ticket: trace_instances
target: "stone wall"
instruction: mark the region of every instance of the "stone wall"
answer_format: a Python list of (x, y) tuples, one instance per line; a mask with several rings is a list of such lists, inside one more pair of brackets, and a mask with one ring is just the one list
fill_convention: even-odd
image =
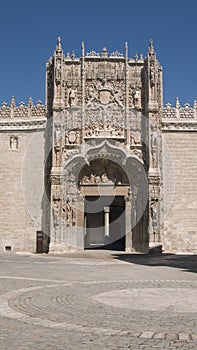
[[(44, 132), (42, 130), (26, 132), (22, 131), (12, 132), (0, 132), (0, 199), (1, 197), (0, 206), (0, 251), (4, 251), (7, 247), (11, 247), (11, 251), (25, 251), (36, 252), (36, 231), (43, 230), (42, 215), (42, 204), (44, 188)], [(18, 138), (18, 149), (10, 149), (10, 141), (12, 137)]]
[(45, 107), (39, 100), (34, 107), (32, 100), (30, 99), (27, 107), (22, 103), (17, 107), (13, 97), (9, 108), (5, 102), (0, 109), (0, 205), (0, 251), (10, 250), (13, 251), (23, 251), (36, 252), (36, 239), (37, 231), (45, 231), (45, 225), (43, 215), (43, 210), (45, 198), (44, 195), (44, 160), (45, 154), (44, 150), (45, 142), (45, 130), (46, 124), (45, 111)]
[(164, 250), (179, 253), (190, 252), (197, 253), (197, 169), (197, 132), (193, 131), (176, 131), (172, 132), (164, 132), (164, 138), (166, 145), (162, 148), (165, 149), (167, 144), (168, 151), (163, 151), (164, 201), (164, 232), (162, 241)]

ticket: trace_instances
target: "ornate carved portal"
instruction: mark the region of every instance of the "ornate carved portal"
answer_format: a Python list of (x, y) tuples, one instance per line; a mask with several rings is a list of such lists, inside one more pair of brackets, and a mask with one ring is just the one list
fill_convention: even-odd
[[(58, 243), (63, 249), (74, 248), (80, 249), (100, 247), (104, 246), (105, 248), (132, 251), (147, 251), (148, 247), (147, 227), (144, 218), (146, 214), (146, 207), (148, 195), (148, 185), (146, 179), (146, 173), (137, 158), (128, 157), (121, 147), (114, 152), (113, 145), (109, 143), (104, 142), (95, 147), (90, 147), (85, 156), (77, 154), (72, 156), (70, 160), (67, 160), (64, 166), (63, 174), (52, 178), (53, 208), (53, 237), (56, 249)], [(53, 248), (53, 244), (51, 244), (51, 251)], [(62, 243), (66, 244), (66, 248)]]
[[(51, 236), (50, 251), (61, 252), (70, 249), (80, 249), (89, 248), (93, 244), (111, 244), (110, 239), (117, 241), (122, 239), (122, 248), (133, 251), (147, 251), (150, 244), (158, 244), (160, 236), (162, 185), (161, 140), (160, 132), (162, 127), (161, 122), (160, 108), (162, 104), (162, 85), (161, 68), (155, 54), (152, 42), (150, 42), (147, 59), (137, 55), (132, 59), (128, 59), (128, 45), (125, 46), (125, 55), (115, 52), (110, 55), (105, 47), (100, 54), (93, 51), (86, 54), (83, 43), (81, 58), (76, 58), (74, 53), (65, 56), (61, 44), (59, 37), (54, 55), (47, 64), (47, 111), (50, 128), (49, 132), (52, 152), (50, 182), (51, 219), (50, 224)], [(98, 210), (94, 213), (88, 213), (92, 209)]]

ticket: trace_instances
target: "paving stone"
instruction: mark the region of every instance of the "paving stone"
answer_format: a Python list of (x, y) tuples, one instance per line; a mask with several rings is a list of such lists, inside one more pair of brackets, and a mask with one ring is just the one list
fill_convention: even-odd
[[(0, 280), (0, 334), (1, 350), (33, 350), (38, 349), (43, 350), (88, 349), (98, 350), (102, 349), (117, 350), (121, 349), (144, 350), (159, 349), (176, 350), (197, 349), (197, 338), (195, 326), (197, 322), (197, 312), (175, 312), (168, 308), (162, 312), (155, 310), (151, 310), (151, 303), (146, 310), (146, 303), (150, 302), (149, 298), (144, 304), (144, 308), (139, 309), (118, 305), (111, 305), (96, 301), (95, 296), (109, 295), (123, 295), (127, 298), (131, 290), (140, 297), (140, 291), (146, 288), (150, 290), (158, 288), (161, 297), (164, 289), (169, 288), (169, 293), (177, 289), (180, 293), (185, 290), (197, 291), (197, 280), (196, 275), (171, 268), (167, 269), (150, 267), (137, 264), (118, 264), (105, 257), (101, 259), (91, 257), (91, 263), (87, 258), (80, 258), (80, 265), (78, 258), (61, 258), (45, 256), (19, 256), (13, 255), (5, 256), (0, 254), (1, 269)], [(42, 269), (38, 269), (39, 263)]]

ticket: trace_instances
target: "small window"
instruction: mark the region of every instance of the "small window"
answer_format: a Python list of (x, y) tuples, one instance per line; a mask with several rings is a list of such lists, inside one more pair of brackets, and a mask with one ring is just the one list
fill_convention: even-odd
[(10, 139), (10, 149), (13, 150), (17, 150), (18, 148), (18, 137), (16, 136), (11, 136)]
[(6, 251), (11, 251), (11, 246), (5, 246), (4, 249)]

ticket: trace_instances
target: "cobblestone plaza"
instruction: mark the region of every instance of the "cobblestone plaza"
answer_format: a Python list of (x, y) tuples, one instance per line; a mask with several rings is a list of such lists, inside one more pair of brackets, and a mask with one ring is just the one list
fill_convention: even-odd
[(197, 349), (197, 269), (195, 256), (171, 255), (152, 255), (130, 254), (100, 250), (69, 254), (62, 256), (5, 253), (0, 255), (0, 350), (47, 350), (54, 349), (58, 350), (73, 349), (125, 349), (140, 350), (163, 349)]

